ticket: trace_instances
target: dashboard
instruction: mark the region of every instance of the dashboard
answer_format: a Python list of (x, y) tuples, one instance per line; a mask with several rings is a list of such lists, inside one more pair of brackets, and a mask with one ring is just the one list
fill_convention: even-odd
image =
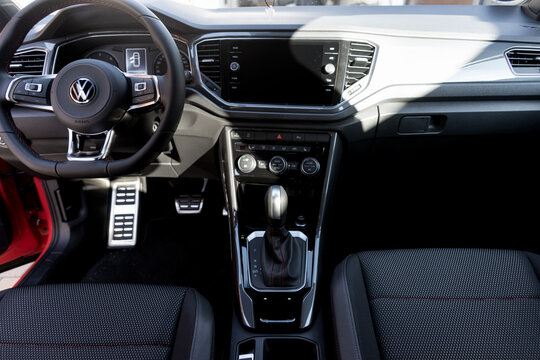
[[(225, 126), (277, 128), (287, 131), (333, 131), (341, 135), (346, 142), (353, 144), (368, 140), (389, 139), (404, 141), (441, 137), (538, 132), (540, 64), (533, 62), (540, 58), (539, 25), (515, 7), (453, 6), (368, 7), (280, 7), (271, 19), (263, 8), (199, 9), (172, 1), (147, 1), (146, 5), (160, 17), (176, 40), (186, 75), (186, 98), (183, 118), (173, 147), (179, 154), (157, 161), (155, 168), (146, 172), (178, 176), (213, 148)], [(128, 16), (98, 6), (84, 5), (63, 10), (36, 26), (12, 61), (12, 74), (24, 74), (23, 62), (36, 61), (44, 74), (55, 74), (72, 61), (85, 58), (97, 59), (113, 64), (126, 73), (141, 73), (160, 76), (168, 71), (160, 51), (141, 27)], [(15, 107), (12, 112), (15, 122), (40, 153), (62, 158), (65, 147), (66, 132), (55, 122), (54, 115)], [(522, 56), (530, 56), (532, 63), (520, 66)]]

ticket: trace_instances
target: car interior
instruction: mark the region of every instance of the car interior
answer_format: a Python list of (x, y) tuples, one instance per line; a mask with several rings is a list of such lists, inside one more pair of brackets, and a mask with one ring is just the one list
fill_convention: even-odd
[(170, 359), (276, 360), (459, 359), (540, 359), (540, 248), (537, 212), (540, 196), (540, 0), (475, 1), (403, 2), (398, 6), (345, 6), (338, 2), (237, 3), (226, 0), (215, 8), (194, 7), (189, 0), (35, 0), (20, 8), (11, 1), (0, 1), (0, 211), (0, 280), (22, 266), (23, 273), (0, 293), (0, 359)]

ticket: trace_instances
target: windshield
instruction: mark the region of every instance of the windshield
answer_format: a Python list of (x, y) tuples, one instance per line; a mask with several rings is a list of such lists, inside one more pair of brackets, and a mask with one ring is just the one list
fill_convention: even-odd
[[(187, 4), (198, 7), (207, 8), (243, 7), (260, 6), (303, 6), (307, 5), (326, 6), (394, 6), (417, 5), (519, 5), (527, 0), (174, 0), (180, 3)], [(34, 0), (12, 0), (20, 9)]]

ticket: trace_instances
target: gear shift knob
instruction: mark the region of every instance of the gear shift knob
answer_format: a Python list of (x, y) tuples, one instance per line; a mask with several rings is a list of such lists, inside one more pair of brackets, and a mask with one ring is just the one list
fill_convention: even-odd
[(266, 212), (269, 226), (278, 228), (284, 226), (286, 221), (286, 215), (288, 203), (288, 198), (286, 190), (282, 186), (278, 185), (274, 185), (269, 187), (266, 193), (265, 200)]

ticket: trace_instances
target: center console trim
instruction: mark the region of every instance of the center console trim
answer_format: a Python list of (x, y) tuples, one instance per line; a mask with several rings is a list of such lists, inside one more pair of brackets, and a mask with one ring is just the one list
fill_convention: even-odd
[[(236, 127), (226, 127), (222, 134), (221, 160), (222, 174), (231, 232), (233, 267), (236, 272), (236, 285), (242, 322), (246, 327), (255, 328), (255, 319), (253, 299), (247, 293), (244, 287), (243, 251), (240, 241), (237, 192), (238, 184), (235, 178), (235, 162), (233, 156), (231, 133)], [(339, 138), (336, 132), (330, 132), (330, 139), (327, 165), (323, 186), (319, 216), (315, 230), (313, 254), (311, 263), (306, 264), (312, 269), (311, 282), (311, 287), (302, 300), (302, 312), (300, 316), (300, 329), (305, 329), (313, 323), (314, 306), (320, 268), (319, 256), (324, 225), (326, 221), (327, 204), (335, 179), (341, 147)]]

